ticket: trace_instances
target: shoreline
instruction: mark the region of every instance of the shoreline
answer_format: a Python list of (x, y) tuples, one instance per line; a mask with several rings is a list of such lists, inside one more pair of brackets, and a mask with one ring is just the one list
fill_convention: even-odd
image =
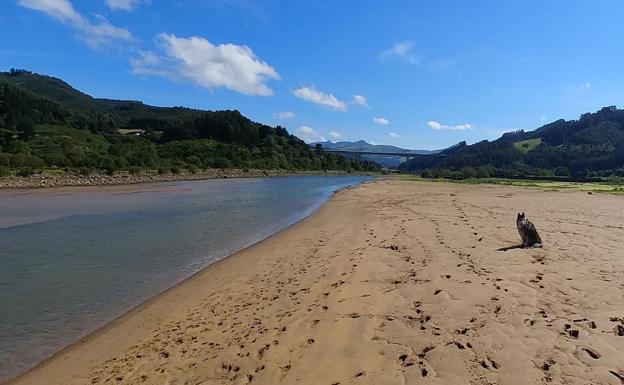
[[(191, 281), (198, 276), (206, 273), (210, 268), (219, 269), (215, 265), (223, 264), (226, 259), (235, 258), (240, 254), (247, 252), (252, 252), (253, 248), (301, 224), (318, 213), (337, 194), (344, 191), (353, 189), (371, 182), (372, 181), (364, 181), (354, 186), (350, 186), (335, 190), (331, 196), (306, 216), (266, 237), (233, 253), (224, 256), (171, 286), (129, 309), (118, 316), (75, 340), (37, 363), (7, 380), (0, 381), (0, 385), (10, 385), (19, 382), (20, 378), (27, 375), (32, 372), (44, 367), (49, 363), (84, 344), (103, 334), (125, 320), (131, 318), (135, 313), (139, 313), (164, 296), (182, 286), (192, 284)], [(84, 186), (54, 186), (48, 188), (53, 189), (67, 187), (86, 187)], [(158, 181), (154, 183), (167, 182), (165, 181)], [(299, 176), (297, 175), (283, 175), (286, 176)], [(120, 186), (118, 185), (106, 185), (109, 186)]]
[[(619, 385), (624, 368), (620, 359), (624, 353), (624, 318), (621, 312), (621, 299), (624, 294), (624, 261), (618, 257), (624, 214), (612, 210), (623, 199), (615, 195), (544, 191), (508, 186), (483, 186), (382, 180), (337, 192), (313, 214), (249, 247), (220, 260), (66, 348), (6, 384), (160, 384), (164, 383), (225, 384), (315, 384), (492, 383), (514, 385), (543, 382), (580, 384), (590, 382)], [(517, 208), (527, 212), (544, 240), (543, 249), (520, 249), (514, 221)]]
[(255, 243), (231, 254), (227, 255), (196, 272), (181, 281), (128, 310), (110, 321), (74, 341), (33, 366), (18, 374), (14, 377), (6, 381), (0, 383), (0, 385), (9, 385), (19, 383), (20, 378), (27, 375), (31, 372), (36, 371), (44, 367), (51, 362), (65, 354), (77, 349), (82, 345), (104, 334), (119, 324), (132, 317), (167, 295), (183, 286), (190, 285), (196, 277), (204, 274), (211, 269), (218, 269), (218, 265), (225, 263), (225, 259), (235, 258), (242, 253), (251, 251), (261, 243), (266, 241), (304, 222), (309, 218), (317, 213), (323, 207), (323, 205), (309, 215), (287, 227), (278, 231)]
[(60, 187), (81, 187), (118, 186), (180, 181), (239, 178), (250, 178), (296, 176), (379, 176), (381, 173), (359, 172), (350, 173), (341, 171), (303, 171), (271, 170), (209, 169), (195, 173), (184, 172), (177, 174), (159, 174), (155, 171), (133, 174), (126, 172), (119, 172), (114, 175), (94, 174), (86, 175), (71, 173), (44, 173), (23, 177), (14, 176), (0, 177), (0, 191), (8, 190), (41, 189)]

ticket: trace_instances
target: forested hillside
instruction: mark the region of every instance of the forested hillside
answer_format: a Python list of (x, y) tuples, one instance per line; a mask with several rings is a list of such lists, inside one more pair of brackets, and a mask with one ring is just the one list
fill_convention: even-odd
[(624, 111), (613, 107), (606, 107), (594, 113), (583, 114), (578, 120), (558, 120), (532, 131), (518, 131), (505, 134), (495, 141), (484, 141), (469, 145), (464, 142), (443, 151), (441, 157), (420, 158), (411, 160), (402, 165), (403, 170), (419, 173), (426, 177), (446, 177), (457, 178), (480, 177), (547, 176), (573, 177), (575, 178), (624, 176)]
[(234, 110), (220, 111), (205, 111), (180, 107), (152, 107), (136, 101), (97, 99), (76, 90), (62, 80), (21, 70), (0, 73), (0, 175), (18, 174), (25, 175), (47, 169), (80, 171), (86, 173), (97, 171), (112, 173), (119, 170), (136, 171), (149, 169), (164, 172), (194, 171), (209, 168), (371, 171), (377, 171), (379, 166), (371, 162), (349, 160), (342, 157), (311, 149), (302, 141), (280, 126), (272, 127), (252, 121)]

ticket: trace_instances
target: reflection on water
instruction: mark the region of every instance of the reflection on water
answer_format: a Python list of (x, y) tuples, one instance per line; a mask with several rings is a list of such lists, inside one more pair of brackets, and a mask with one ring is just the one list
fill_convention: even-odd
[(321, 205), (337, 189), (365, 181), (364, 177), (287, 177), (283, 178), (194, 181), (169, 183), (127, 190), (105, 189), (96, 192), (18, 193), (0, 195), (0, 343), (0, 380), (5, 379), (27, 368), (60, 348), (222, 257), (248, 246), (305, 217)]

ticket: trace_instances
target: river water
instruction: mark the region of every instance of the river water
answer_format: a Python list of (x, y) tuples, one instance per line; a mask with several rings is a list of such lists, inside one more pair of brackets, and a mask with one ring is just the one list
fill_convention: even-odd
[(97, 189), (88, 191), (76, 189), (0, 192), (0, 382), (25, 370), (51, 354), (212, 263), (295, 223), (315, 211), (338, 189), (361, 183), (369, 178), (344, 176), (316, 177), (296, 177), (192, 181)]

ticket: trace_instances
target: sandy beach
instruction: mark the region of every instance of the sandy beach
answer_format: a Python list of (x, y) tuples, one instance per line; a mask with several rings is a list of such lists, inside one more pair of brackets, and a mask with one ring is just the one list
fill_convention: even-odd
[[(385, 180), (339, 192), (315, 214), (258, 244), (218, 262), (15, 379), (9, 384), (341, 384), (624, 384), (624, 198), (619, 196), (498, 186), (448, 184)], [(523, 211), (534, 222), (545, 244), (542, 249), (515, 249), (521, 240), (514, 225), (517, 211)]]

